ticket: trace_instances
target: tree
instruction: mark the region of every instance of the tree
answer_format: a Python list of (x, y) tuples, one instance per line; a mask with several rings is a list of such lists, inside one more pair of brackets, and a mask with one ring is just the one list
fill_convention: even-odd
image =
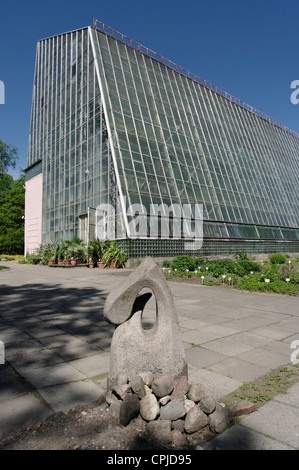
[(0, 140), (0, 178), (6, 173), (9, 168), (15, 168), (17, 159), (18, 159), (17, 149), (14, 147), (7, 144), (6, 144)]
[(18, 157), (16, 148), (3, 143), (0, 139), (0, 253), (13, 254), (22, 254), (24, 249), (24, 218), (25, 190), (25, 178), (23, 174), (19, 179), (15, 180), (6, 172), (10, 168), (15, 168)]

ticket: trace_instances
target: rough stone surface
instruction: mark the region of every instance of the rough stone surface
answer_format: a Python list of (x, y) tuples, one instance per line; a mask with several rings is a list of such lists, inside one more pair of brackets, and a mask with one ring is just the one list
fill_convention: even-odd
[(197, 403), (205, 397), (206, 395), (204, 388), (199, 384), (193, 384), (191, 385), (187, 395), (188, 398), (196, 403)]
[(131, 392), (131, 386), (128, 384), (124, 384), (122, 385), (114, 386), (112, 389), (112, 390), (120, 399), (124, 400)]
[(193, 433), (203, 428), (209, 424), (209, 419), (205, 413), (198, 407), (200, 406), (193, 406), (188, 412), (185, 421), (185, 429), (186, 433)]
[(195, 404), (192, 400), (186, 399), (184, 401), (184, 406), (187, 412), (193, 407), (195, 406)]
[(219, 434), (223, 432), (225, 430), (228, 423), (228, 416), (226, 411), (225, 408), (218, 404), (217, 403), (215, 411), (210, 415), (210, 428), (213, 433)]
[(200, 401), (199, 405), (202, 411), (203, 411), (207, 414), (210, 414), (215, 410), (216, 406), (216, 402), (213, 397), (207, 396)]
[(124, 426), (128, 425), (130, 421), (138, 415), (140, 408), (140, 404), (137, 395), (131, 395), (127, 397), (126, 397), (124, 401), (121, 402), (120, 408), (120, 412), (119, 416), (120, 424)]
[(180, 432), (184, 432), (185, 420), (183, 419), (177, 419), (179, 420), (172, 421), (172, 428), (175, 429), (179, 430)]
[(149, 437), (165, 444), (168, 444), (172, 442), (171, 425), (171, 421), (164, 420), (162, 421), (153, 421), (149, 422), (147, 426), (147, 430)]
[(140, 404), (140, 413), (143, 419), (147, 421), (152, 421), (156, 419), (160, 412), (160, 408), (159, 404), (155, 395), (151, 393), (152, 394), (148, 394), (143, 398), (141, 399)]
[(248, 400), (243, 400), (233, 407), (232, 411), (234, 416), (238, 416), (245, 415), (249, 414), (257, 410), (257, 406), (256, 404), (251, 402)]
[(185, 416), (186, 414), (186, 410), (182, 402), (178, 401), (170, 401), (167, 405), (161, 408), (160, 415), (160, 419), (163, 420), (176, 420), (181, 418)]
[(125, 373), (121, 372), (117, 374), (115, 381), (115, 386), (123, 385), (128, 383), (128, 375)]
[(172, 442), (175, 448), (176, 447), (184, 447), (188, 446), (188, 442), (186, 438), (178, 429), (174, 429), (171, 434), (172, 434)]
[[(127, 374), (129, 380), (140, 373), (148, 370), (154, 374), (170, 374), (177, 378), (188, 375), (188, 368), (176, 311), (171, 292), (164, 276), (154, 261), (150, 258), (146, 258), (122, 283), (108, 295), (104, 308), (104, 316), (107, 321), (117, 326), (112, 337), (110, 356), (110, 368), (107, 383), (109, 390), (114, 385), (117, 375), (121, 372)], [(148, 289), (152, 291), (155, 297), (157, 305), (157, 321), (151, 330), (144, 330), (142, 323), (142, 313), (146, 303), (152, 294), (139, 295), (142, 289)]]
[(170, 394), (172, 391), (174, 387), (174, 380), (173, 376), (169, 375), (162, 375), (156, 378), (155, 378), (153, 382), (151, 387), (153, 392), (157, 397), (161, 398), (166, 396)]
[(187, 376), (183, 376), (181, 377), (175, 381), (174, 386), (174, 388), (171, 397), (172, 400), (180, 400), (184, 401), (189, 390), (189, 384)]
[(164, 406), (171, 400), (171, 396), (169, 395), (166, 396), (161, 398), (160, 397), (159, 403), (163, 406)]
[(137, 394), (138, 398), (142, 399), (146, 394), (145, 385), (142, 378), (140, 376), (136, 376), (131, 380), (129, 385), (130, 385), (133, 391), (133, 392)]
[(150, 387), (154, 378), (154, 374), (152, 372), (148, 371), (142, 371), (144, 372), (140, 372), (139, 375), (143, 380), (144, 384)]

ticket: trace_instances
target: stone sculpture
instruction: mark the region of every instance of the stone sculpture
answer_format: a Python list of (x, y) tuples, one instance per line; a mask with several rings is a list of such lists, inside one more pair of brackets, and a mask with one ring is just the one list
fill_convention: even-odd
[[(110, 369), (107, 383), (108, 389), (112, 388), (119, 373), (125, 373), (130, 380), (145, 371), (149, 371), (156, 375), (171, 375), (176, 379), (183, 376), (188, 376), (188, 370), (176, 312), (173, 301), (172, 295), (164, 277), (157, 265), (151, 258), (147, 258), (131, 273), (132, 274), (107, 296), (104, 311), (105, 319), (116, 326), (112, 339), (110, 357)], [(156, 321), (152, 329), (146, 331), (142, 325), (142, 314), (146, 304), (151, 296), (151, 293), (139, 295), (144, 288), (150, 289), (154, 294), (156, 301)]]

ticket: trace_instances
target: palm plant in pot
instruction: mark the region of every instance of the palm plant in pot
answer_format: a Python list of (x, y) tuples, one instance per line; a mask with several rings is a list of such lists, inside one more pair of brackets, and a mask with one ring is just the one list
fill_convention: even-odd
[(103, 258), (104, 264), (105, 262), (105, 267), (108, 266), (111, 268), (117, 268), (121, 267), (122, 268), (124, 267), (127, 260), (127, 255), (123, 249), (121, 249), (117, 242), (114, 241), (107, 243), (104, 249)]
[(91, 256), (95, 264), (97, 263), (99, 268), (103, 268), (104, 267), (104, 263), (102, 259), (103, 255), (103, 244), (98, 240), (100, 239), (94, 239), (89, 242), (88, 249), (89, 256)]

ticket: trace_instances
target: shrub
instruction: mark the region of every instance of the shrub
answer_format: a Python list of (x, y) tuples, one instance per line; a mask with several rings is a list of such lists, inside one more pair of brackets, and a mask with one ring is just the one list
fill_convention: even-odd
[(283, 255), (279, 253), (277, 253), (270, 256), (270, 260), (272, 264), (283, 264), (285, 263), (287, 258)]
[(203, 281), (203, 285), (208, 286), (219, 285), (220, 283), (220, 281), (216, 278), (212, 276), (206, 276)]
[(221, 276), (230, 272), (234, 272), (236, 265), (237, 264), (233, 261), (227, 260), (213, 260), (208, 263), (209, 271), (209, 272), (213, 274), (216, 278)]
[(255, 277), (250, 278), (245, 278), (241, 279), (238, 285), (239, 288), (244, 289), (251, 291), (272, 292), (279, 293), (283, 294), (296, 295), (298, 291), (298, 287), (284, 281), (278, 280), (268, 283), (261, 281)]
[(194, 271), (195, 267), (195, 261), (190, 256), (186, 255), (181, 255), (176, 257), (173, 261), (171, 265), (172, 269), (177, 269), (177, 271), (181, 273), (185, 273), (187, 271), (185, 270)]
[(238, 255), (241, 261), (242, 260), (247, 260), (249, 259), (247, 254), (246, 252), (242, 252)]
[(170, 268), (171, 266), (171, 264), (169, 260), (164, 260), (162, 264), (162, 267), (166, 268)]
[(247, 274), (250, 274), (250, 272), (260, 272), (261, 270), (261, 266), (257, 263), (248, 259), (242, 259), (236, 263), (236, 272), (241, 276), (243, 276)]

